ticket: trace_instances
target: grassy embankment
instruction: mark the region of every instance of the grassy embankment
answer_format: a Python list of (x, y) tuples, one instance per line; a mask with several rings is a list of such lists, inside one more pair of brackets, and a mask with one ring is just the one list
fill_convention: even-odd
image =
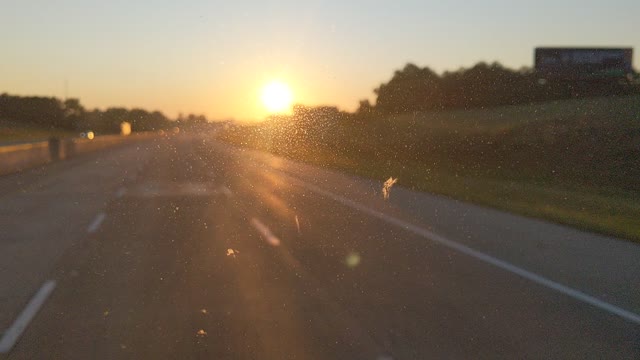
[(295, 159), (381, 180), (398, 176), (400, 185), (573, 226), (640, 242), (640, 96), (628, 96), (574, 100), (487, 109), (442, 111), (386, 117), (375, 115), (343, 119), (339, 122), (316, 122), (312, 125), (288, 122), (233, 127), (221, 133), (221, 138), (232, 143), (268, 151)]
[(18, 124), (8, 121), (0, 120), (0, 145), (4, 145), (8, 144), (17, 143), (48, 140), (47, 139), (53, 136), (62, 138), (76, 135), (76, 133), (67, 130), (59, 129), (51, 129), (29, 125)]

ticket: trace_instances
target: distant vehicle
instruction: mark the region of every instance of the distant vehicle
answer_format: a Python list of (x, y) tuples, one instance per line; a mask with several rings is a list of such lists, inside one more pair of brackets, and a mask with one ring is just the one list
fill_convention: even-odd
[(125, 121), (120, 124), (121, 134), (121, 135), (126, 136), (130, 135), (132, 131), (131, 123)]
[(92, 131), (88, 131), (86, 132), (82, 132), (80, 135), (80, 137), (91, 140), (95, 137), (95, 133)]
[(631, 81), (635, 75), (632, 66), (633, 48), (569, 48), (541, 47), (535, 49), (535, 69), (541, 79), (550, 80), (579, 81)]

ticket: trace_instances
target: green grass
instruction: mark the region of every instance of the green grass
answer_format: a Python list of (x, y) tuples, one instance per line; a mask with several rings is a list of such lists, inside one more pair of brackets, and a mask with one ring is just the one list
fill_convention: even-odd
[(408, 164), (384, 165), (364, 159), (355, 159), (316, 149), (306, 154), (278, 154), (297, 160), (316, 165), (335, 169), (361, 176), (376, 179), (381, 183), (391, 176), (400, 178), (398, 184), (416, 190), (438, 194), (469, 202), (500, 209), (519, 214), (549, 220), (587, 230), (640, 242), (640, 194), (634, 192), (611, 189), (606, 190), (583, 187), (542, 186), (524, 181), (458, 176), (442, 171), (435, 170), (423, 164)]
[(640, 96), (585, 99), (485, 109), (448, 111), (401, 115), (388, 118), (377, 117), (330, 126), (319, 126), (315, 136), (293, 126), (280, 129), (269, 124), (241, 127), (222, 133), (222, 138), (233, 143), (272, 152), (302, 161), (384, 181), (391, 176), (399, 178), (399, 184), (413, 189), (435, 193), (470, 202), (640, 242), (640, 109)]
[(640, 97), (636, 95), (631, 96), (609, 97), (555, 101), (535, 104), (506, 106), (483, 109), (436, 111), (390, 116), (391, 121), (401, 127), (409, 127), (413, 124), (419, 124), (412, 128), (424, 133), (472, 133), (495, 134), (512, 130), (531, 123), (548, 122), (559, 120), (571, 122), (577, 119), (590, 121), (590, 125), (602, 127), (612, 120), (622, 122), (625, 126), (640, 127), (640, 122), (636, 121), (640, 113)]

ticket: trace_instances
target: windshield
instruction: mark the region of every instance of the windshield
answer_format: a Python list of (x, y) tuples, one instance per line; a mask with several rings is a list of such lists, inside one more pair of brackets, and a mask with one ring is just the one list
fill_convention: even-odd
[(640, 358), (640, 85), (637, 24), (640, 2), (634, 1), (416, 1), (225, 1), (23, 1), (3, 3), (0, 22), (0, 359), (54, 359), (297, 359)]

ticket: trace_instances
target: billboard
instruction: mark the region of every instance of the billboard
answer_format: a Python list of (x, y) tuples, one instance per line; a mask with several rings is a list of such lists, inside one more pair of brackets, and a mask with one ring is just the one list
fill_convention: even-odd
[(633, 50), (630, 48), (550, 48), (535, 48), (535, 68), (537, 73), (547, 78), (561, 78), (569, 80), (580, 80), (616, 78), (623, 78), (633, 73), (632, 64), (632, 58)]

